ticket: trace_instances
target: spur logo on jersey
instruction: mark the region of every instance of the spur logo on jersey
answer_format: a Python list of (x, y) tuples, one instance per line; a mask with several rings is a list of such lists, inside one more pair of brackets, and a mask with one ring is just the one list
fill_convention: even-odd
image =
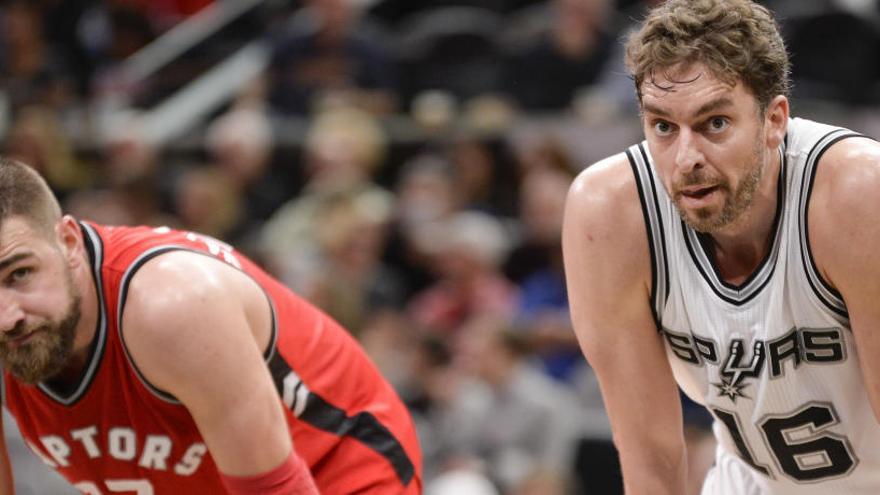
[(731, 339), (727, 344), (722, 359), (722, 347), (713, 340), (686, 333), (680, 333), (664, 328), (662, 332), (672, 352), (681, 360), (697, 366), (704, 366), (708, 363), (719, 366), (720, 381), (712, 383), (720, 396), (728, 397), (733, 403), (739, 398), (750, 398), (747, 394), (748, 378), (758, 378), (766, 369), (771, 379), (783, 376), (787, 367), (795, 369), (805, 364), (826, 364), (840, 362), (846, 360), (844, 332), (841, 328), (793, 328), (783, 336), (769, 341), (755, 340), (748, 348), (742, 338)]
[(747, 384), (742, 381), (746, 378), (757, 378), (761, 371), (765, 360), (764, 341), (755, 341), (753, 348), (751, 358), (747, 363), (744, 358), (745, 354), (743, 340), (734, 338), (730, 343), (726, 358), (720, 372), (722, 377), (719, 383), (713, 383), (720, 395), (728, 397), (735, 402), (738, 396), (748, 398), (743, 391)]

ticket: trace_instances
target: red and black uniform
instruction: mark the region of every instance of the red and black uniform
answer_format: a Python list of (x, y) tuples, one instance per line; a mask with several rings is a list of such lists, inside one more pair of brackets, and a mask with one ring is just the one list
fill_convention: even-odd
[(90, 360), (76, 386), (61, 390), (48, 382), (32, 386), (20, 383), (4, 370), (5, 404), (16, 419), (24, 439), (38, 455), (84, 493), (216, 494), (225, 492), (216, 467), (187, 409), (172, 397), (149, 384), (130, 361), (119, 329), (131, 278), (146, 261), (171, 250), (188, 250), (213, 256), (244, 271), (262, 287), (271, 303), (274, 319), (273, 338), (264, 355), (285, 408), (296, 451), (310, 467), (321, 494), (372, 493), (421, 493), (421, 456), (411, 418), (397, 395), (346, 330), (262, 271), (256, 265), (225, 244), (205, 236), (161, 228), (107, 227), (83, 222), (82, 226), (99, 298), (99, 320)]

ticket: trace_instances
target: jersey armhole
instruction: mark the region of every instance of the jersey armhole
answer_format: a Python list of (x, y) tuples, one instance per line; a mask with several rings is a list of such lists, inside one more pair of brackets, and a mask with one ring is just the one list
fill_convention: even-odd
[(643, 144), (633, 146), (626, 150), (626, 154), (633, 172), (643, 215), (651, 261), (651, 309), (658, 332), (662, 331), (662, 316), (667, 300), (669, 292), (669, 279), (665, 235), (655, 182), (648, 157)]
[[(173, 251), (184, 251), (206, 256), (212, 256), (207, 253), (181, 246), (158, 246), (148, 250), (142, 254), (127, 268), (120, 282), (117, 316), (117, 329), (120, 343), (127, 360), (138, 379), (156, 397), (166, 402), (177, 405), (181, 405), (180, 401), (171, 394), (157, 387), (146, 378), (136, 364), (128, 349), (124, 336), (122, 320), (130, 283), (135, 273), (149, 261), (158, 256)], [(275, 354), (278, 337), (276, 311), (271, 297), (260, 287), (267, 301), (270, 312), (270, 338), (267, 346), (263, 353), (264, 362), (268, 364)]]
[(810, 248), (808, 217), (815, 178), (822, 157), (831, 146), (844, 139), (860, 137), (874, 139), (869, 136), (853, 132), (842, 128), (838, 128), (828, 133), (819, 140), (809, 152), (804, 169), (804, 176), (802, 180), (799, 209), (800, 238), (802, 259), (806, 276), (815, 295), (828, 309), (845, 318), (849, 317), (843, 296), (821, 275)]

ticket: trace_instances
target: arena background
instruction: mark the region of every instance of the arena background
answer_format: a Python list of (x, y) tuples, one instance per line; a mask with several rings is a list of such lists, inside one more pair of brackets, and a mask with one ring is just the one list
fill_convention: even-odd
[[(39, 168), (72, 214), (104, 223), (166, 225), (203, 232), (230, 242), (338, 319), (360, 340), (411, 408), (421, 436), (428, 494), (621, 494), (616, 458), (594, 376), (577, 349), (569, 323), (559, 248), (561, 214), (568, 183), (581, 168), (642, 138), (633, 91), (622, 64), (621, 41), (652, 0), (310, 0), (33, 0), (0, 2), (0, 137), (4, 152)], [(880, 2), (872, 0), (781, 0), (765, 2), (780, 19), (793, 59), (793, 115), (814, 118), (880, 137)], [(3, 413), (19, 494), (74, 493), (36, 460), (18, 438), (12, 418)], [(693, 477), (701, 477), (713, 460), (706, 413), (687, 401), (685, 409)]]

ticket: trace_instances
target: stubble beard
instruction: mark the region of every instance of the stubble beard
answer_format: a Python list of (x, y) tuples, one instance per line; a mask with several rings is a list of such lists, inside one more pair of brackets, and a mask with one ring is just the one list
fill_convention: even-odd
[[(5, 368), (20, 381), (30, 384), (35, 384), (57, 376), (67, 365), (72, 355), (76, 328), (81, 318), (81, 296), (75, 289), (68, 274), (68, 291), (70, 298), (70, 304), (62, 317), (54, 321), (48, 320), (29, 327), (22, 322), (0, 340), (0, 360)], [(8, 339), (30, 334), (34, 332), (39, 332), (29, 341), (18, 346), (10, 347)]]
[[(677, 194), (674, 202), (679, 214), (687, 226), (700, 233), (713, 234), (734, 223), (742, 217), (752, 204), (763, 174), (765, 162), (761, 149), (761, 143), (757, 138), (750, 158), (751, 164), (740, 185), (735, 191), (731, 190), (730, 184), (726, 182), (718, 184), (718, 188), (725, 194), (725, 200), (720, 213), (711, 208), (705, 208), (689, 211), (682, 208)], [(699, 184), (700, 180), (699, 176), (684, 177), (682, 185)]]

